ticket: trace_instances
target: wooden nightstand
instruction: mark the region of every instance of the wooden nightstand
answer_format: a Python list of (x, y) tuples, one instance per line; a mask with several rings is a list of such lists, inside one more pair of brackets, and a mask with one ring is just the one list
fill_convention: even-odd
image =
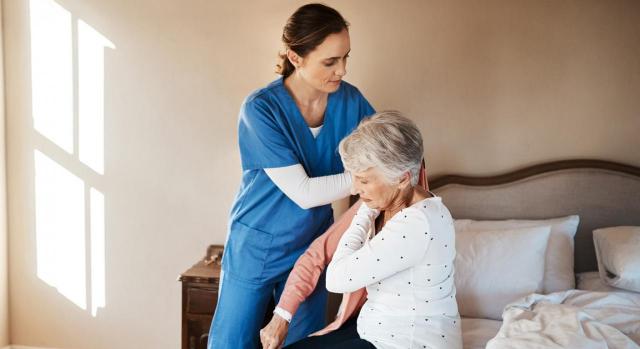
[(211, 245), (208, 249), (205, 257), (179, 276), (178, 281), (182, 282), (182, 349), (206, 349), (209, 330), (217, 302), (220, 277), (220, 265), (223, 248), (221, 245)]
[[(217, 303), (220, 278), (222, 253), (225, 246), (219, 245), (210, 245), (207, 249), (206, 256), (178, 277), (178, 281), (182, 282), (182, 349), (206, 349), (210, 326)], [(328, 307), (327, 322), (333, 321), (340, 302), (340, 295), (330, 294), (330, 301)], [(271, 298), (261, 328), (267, 325), (272, 316), (275, 303)]]

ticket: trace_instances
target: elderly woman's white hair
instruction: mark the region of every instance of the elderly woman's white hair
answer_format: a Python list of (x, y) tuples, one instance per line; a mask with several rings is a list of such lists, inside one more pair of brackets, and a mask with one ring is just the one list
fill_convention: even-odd
[(395, 184), (399, 183), (403, 175), (408, 172), (411, 174), (411, 185), (415, 187), (417, 183), (423, 156), (423, 142), (420, 132), (414, 122), (407, 118), (397, 111), (382, 111), (367, 119), (363, 120), (355, 130), (339, 143), (339, 152), (345, 168), (351, 172), (362, 172), (373, 167), (377, 168), (390, 183)]

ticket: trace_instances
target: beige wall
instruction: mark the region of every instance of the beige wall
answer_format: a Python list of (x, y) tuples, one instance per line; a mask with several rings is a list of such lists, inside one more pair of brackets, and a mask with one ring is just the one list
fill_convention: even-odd
[(0, 348), (9, 344), (9, 311), (8, 288), (8, 268), (7, 227), (6, 217), (7, 209), (6, 181), (5, 138), (5, 111), (4, 88), (3, 39), (3, 19), (2, 3), (0, 0)]
[[(75, 19), (86, 21), (116, 46), (105, 51), (105, 175), (96, 175), (35, 133), (32, 126), (28, 0), (5, 0), (5, 46), (7, 90), (7, 125), (10, 257), (11, 337), (14, 344), (68, 348), (177, 348), (180, 340), (180, 289), (175, 277), (204, 253), (206, 244), (224, 242), (227, 214), (239, 184), (240, 170), (235, 118), (242, 100), (249, 92), (276, 78), (272, 72), (284, 20), (301, 2), (122, 0), (59, 0)], [(356, 1), (332, 1), (351, 23), (352, 51), (347, 80), (359, 86), (375, 107), (401, 109), (416, 120), (426, 139), (426, 156), (431, 175), (444, 173), (491, 174), (543, 161), (572, 158), (601, 158), (640, 166), (640, 41), (640, 3), (633, 1), (399, 1)], [(104, 193), (106, 230), (106, 305), (95, 317), (76, 306), (36, 276), (36, 239), (34, 211), (34, 148), (39, 150)]]
[(6, 150), (5, 133), (5, 112), (4, 83), (3, 44), (3, 14), (2, 3), (0, 0), (0, 347), (4, 346), (9, 344), (9, 310), (8, 287), (8, 249), (7, 244), (8, 240), (6, 214), (7, 213), (6, 190), (6, 163), (5, 154)]

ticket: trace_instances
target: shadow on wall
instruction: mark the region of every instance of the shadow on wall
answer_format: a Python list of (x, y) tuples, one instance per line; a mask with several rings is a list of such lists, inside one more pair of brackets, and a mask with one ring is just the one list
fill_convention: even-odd
[(89, 25), (52, 0), (30, 0), (31, 76), (33, 134), (34, 187), (37, 275), (39, 279), (55, 289), (81, 310), (96, 316), (99, 308), (106, 308), (105, 279), (105, 237), (104, 154), (104, 59), (105, 49), (115, 49), (115, 45)]

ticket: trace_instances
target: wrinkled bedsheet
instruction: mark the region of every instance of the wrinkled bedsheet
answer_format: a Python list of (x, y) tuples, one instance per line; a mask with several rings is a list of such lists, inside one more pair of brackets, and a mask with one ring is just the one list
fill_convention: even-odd
[(487, 343), (487, 349), (526, 348), (573, 348), (590, 349), (594, 348), (625, 349), (640, 349), (640, 293), (606, 292), (599, 292), (575, 290), (552, 293), (548, 295), (532, 294), (508, 305), (503, 312), (503, 323), (496, 336)]

